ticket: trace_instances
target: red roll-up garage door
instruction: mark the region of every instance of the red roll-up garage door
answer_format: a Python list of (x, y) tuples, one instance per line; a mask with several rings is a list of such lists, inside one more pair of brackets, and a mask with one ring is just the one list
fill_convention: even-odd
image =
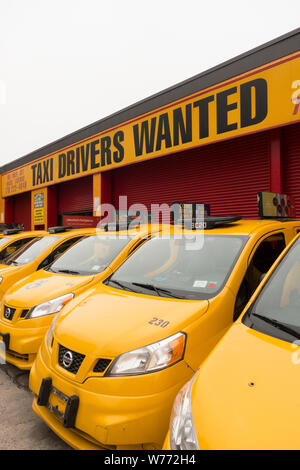
[(10, 202), (11, 206), (11, 211), (12, 223), (24, 224), (24, 230), (31, 230), (31, 192), (26, 192), (12, 197)]
[(257, 203), (257, 191), (270, 191), (269, 158), (269, 145), (267, 132), (256, 134), (175, 154), (122, 168), (112, 172), (113, 186), (113, 200), (116, 208), (118, 205), (118, 196), (127, 194), (129, 206), (135, 203), (144, 203), (150, 211), (150, 203), (170, 203), (176, 201), (195, 201), (211, 204), (211, 215), (238, 214), (249, 218), (258, 216)]
[(300, 218), (300, 123), (294, 125), (288, 126), (283, 130), (283, 155), (284, 159), (283, 163), (284, 169), (284, 192), (289, 195), (293, 196), (295, 198), (296, 212), (296, 216)]
[(58, 187), (58, 210), (59, 214), (82, 213), (80, 214), (92, 212), (93, 208), (93, 181), (92, 176), (87, 176), (74, 180), (59, 184)]

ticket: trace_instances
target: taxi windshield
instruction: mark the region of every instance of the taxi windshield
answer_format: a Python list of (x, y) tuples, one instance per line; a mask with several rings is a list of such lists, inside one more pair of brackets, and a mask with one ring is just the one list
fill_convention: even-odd
[(3, 244), (7, 243), (8, 240), (9, 242), (9, 238), (7, 237), (1, 237), (0, 240), (0, 248)]
[(300, 339), (300, 238), (292, 246), (273, 273), (254, 303), (243, 317), (243, 323), (252, 328), (275, 337), (292, 342), (296, 339)]
[(154, 237), (145, 243), (127, 260), (121, 266), (105, 283), (114, 287), (121, 288), (136, 292), (168, 297), (199, 300), (214, 297), (223, 287), (240, 253), (248, 238), (243, 236), (215, 235), (206, 235), (200, 234), (188, 239), (186, 238), (179, 239), (172, 235), (165, 238), (161, 236)]
[(96, 274), (106, 269), (109, 265), (120, 252), (130, 241), (131, 237), (122, 235), (124, 236), (93, 235), (93, 236), (84, 237), (74, 245), (55, 261), (47, 270), (58, 273), (75, 274), (89, 275)]
[(47, 236), (40, 238), (36, 238), (29, 243), (23, 248), (21, 249), (7, 260), (4, 264), (17, 266), (18, 265), (24, 265), (29, 263), (33, 261), (47, 249), (56, 243), (59, 238), (62, 238), (58, 236)]

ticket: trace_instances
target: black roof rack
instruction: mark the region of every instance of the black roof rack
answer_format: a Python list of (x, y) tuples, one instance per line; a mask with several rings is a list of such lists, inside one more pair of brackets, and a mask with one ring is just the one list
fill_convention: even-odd
[(242, 216), (236, 215), (233, 216), (229, 215), (227, 216), (206, 216), (203, 218), (188, 219), (184, 218), (179, 220), (175, 225), (181, 225), (185, 228), (195, 230), (212, 229), (221, 226), (236, 222), (242, 219)]
[(3, 232), (4, 235), (11, 235), (19, 233), (24, 231), (24, 228), (16, 228), (12, 229), (5, 229)]
[(142, 222), (139, 220), (135, 223), (134, 224), (134, 219), (127, 222), (113, 222), (101, 225), (100, 224), (100, 228), (107, 232), (110, 231), (117, 231), (126, 230), (135, 226), (139, 226)]
[(65, 232), (74, 228), (71, 226), (57, 226), (55, 227), (50, 227), (48, 228), (48, 232), (52, 234), (58, 233)]
[(15, 223), (0, 223), (0, 233), (3, 232), (8, 229), (13, 229), (24, 230), (24, 226), (23, 224)]

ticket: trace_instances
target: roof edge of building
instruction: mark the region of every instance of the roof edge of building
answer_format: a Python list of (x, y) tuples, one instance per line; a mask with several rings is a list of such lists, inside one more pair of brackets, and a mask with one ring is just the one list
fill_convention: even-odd
[(8, 163), (0, 166), (0, 174), (12, 170), (46, 155), (52, 153), (105, 130), (113, 127), (136, 117), (156, 109), (192, 94), (217, 84), (278, 59), (298, 51), (300, 42), (300, 27), (239, 55), (190, 78), (165, 89), (95, 122), (56, 140)]

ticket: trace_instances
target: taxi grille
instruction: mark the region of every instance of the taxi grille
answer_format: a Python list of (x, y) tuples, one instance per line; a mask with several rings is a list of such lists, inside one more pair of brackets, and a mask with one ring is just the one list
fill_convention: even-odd
[(93, 371), (97, 373), (101, 373), (105, 371), (111, 362), (111, 360), (109, 359), (100, 358), (96, 364), (93, 370)]
[(65, 346), (59, 345), (59, 349), (58, 360), (59, 365), (66, 370), (74, 374), (76, 374), (78, 371), (85, 357), (85, 355), (78, 353), (64, 347)]
[(13, 317), (15, 313), (16, 309), (14, 308), (9, 307), (5, 305), (4, 308), (4, 318), (8, 320), (12, 320)]

